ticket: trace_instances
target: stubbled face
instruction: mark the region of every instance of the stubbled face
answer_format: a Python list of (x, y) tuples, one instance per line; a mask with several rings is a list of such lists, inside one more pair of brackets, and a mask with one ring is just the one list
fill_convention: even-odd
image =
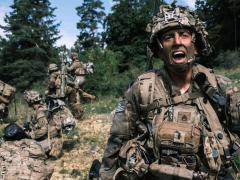
[(159, 40), (162, 45), (163, 49), (162, 48), (161, 56), (166, 64), (184, 64), (190, 62), (194, 59), (196, 54), (196, 50), (194, 44), (194, 39), (192, 33), (187, 29), (176, 29), (167, 32), (163, 34)]

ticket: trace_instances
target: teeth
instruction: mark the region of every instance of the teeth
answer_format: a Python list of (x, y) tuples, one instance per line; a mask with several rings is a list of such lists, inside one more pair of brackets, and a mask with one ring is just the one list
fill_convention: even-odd
[(173, 56), (174, 55), (181, 55), (185, 53), (181, 52), (174, 52)]

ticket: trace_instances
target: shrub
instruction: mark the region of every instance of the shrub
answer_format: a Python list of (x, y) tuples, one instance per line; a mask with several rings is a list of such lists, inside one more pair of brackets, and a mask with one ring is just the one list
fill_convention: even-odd
[(239, 66), (240, 58), (240, 50), (236, 51), (228, 50), (227, 51), (221, 52), (214, 60), (214, 64), (217, 66), (229, 69), (232, 68)]

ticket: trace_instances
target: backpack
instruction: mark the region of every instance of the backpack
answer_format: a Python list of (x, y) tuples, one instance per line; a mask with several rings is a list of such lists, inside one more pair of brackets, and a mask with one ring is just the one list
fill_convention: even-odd
[(6, 104), (9, 104), (15, 93), (16, 89), (10, 85), (0, 80), (0, 102), (2, 102)]
[(15, 123), (10, 123), (9, 125), (4, 128), (4, 136), (5, 140), (10, 140), (10, 141), (23, 139), (28, 137), (23, 129)]

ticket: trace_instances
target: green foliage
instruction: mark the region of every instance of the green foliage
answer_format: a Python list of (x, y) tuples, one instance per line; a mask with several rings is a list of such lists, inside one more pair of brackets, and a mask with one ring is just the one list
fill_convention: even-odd
[(240, 61), (240, 50), (236, 51), (226, 50), (228, 51), (220, 52), (218, 55), (214, 60), (215, 64), (214, 62), (215, 65), (223, 67), (227, 69), (233, 68), (238, 66)]
[(105, 32), (107, 47), (115, 52), (122, 52), (122, 57), (118, 61), (119, 65), (118, 66), (119, 73), (127, 71), (134, 67), (138, 67), (139, 68), (144, 69), (146, 65), (147, 56), (146, 55), (146, 46), (148, 38), (145, 29), (147, 24), (150, 20), (150, 16), (149, 7), (146, 1), (142, 1), (140, 4), (138, 0), (128, 1), (130, 0), (124, 0), (120, 1), (116, 1), (116, 4), (112, 8), (112, 13), (109, 14), (106, 19), (106, 34)]
[(197, 0), (196, 5), (197, 11), (200, 17), (205, 21), (206, 21), (207, 27), (209, 34), (209, 38), (217, 53), (221, 51), (221, 50), (232, 49), (236, 49), (240, 46), (239, 42), (240, 42), (240, 1), (238, 0)]
[(19, 89), (17, 90), (22, 90), (31, 87), (33, 83), (37, 81), (42, 81), (46, 77), (47, 73), (47, 67), (48, 63), (57, 61), (58, 55), (57, 49), (53, 46), (58, 38), (59, 39), (58, 33), (59, 33), (58, 29), (59, 24), (54, 24), (54, 13), (55, 8), (52, 8), (50, 2), (47, 0), (42, 1), (34, 0), (20, 0), (18, 1), (14, 1), (13, 5), (11, 6), (12, 10), (9, 15), (6, 15), (5, 20), (7, 25), (0, 28), (3, 28), (7, 34), (7, 39), (3, 40), (6, 42), (2, 46), (2, 50), (0, 56), (0, 75), (2, 80), (9, 83), (13, 84)]
[(97, 32), (99, 26), (103, 24), (103, 20), (105, 16), (105, 14), (103, 4), (101, 0), (84, 0), (82, 5), (76, 8), (77, 12), (77, 14), (80, 18), (80, 20), (77, 24), (77, 29), (79, 29), (79, 33), (77, 41), (75, 43), (75, 48), (79, 51), (77, 52), (81, 52), (90, 48), (91, 48), (102, 45), (101, 40), (102, 40), (100, 32)]
[(109, 95), (118, 96), (124, 92), (127, 88), (132, 79), (136, 77), (140, 73), (140, 69), (136, 67), (134, 67), (128, 71), (121, 73), (118, 70), (119, 63), (119, 59), (123, 59), (123, 54), (120, 52), (114, 52), (110, 50), (106, 49), (104, 51), (100, 49), (93, 49), (91, 50), (86, 52), (85, 57), (83, 58), (85, 61), (89, 61), (93, 62), (95, 67), (94, 74), (92, 75), (88, 75), (87, 77), (87, 81), (88, 81), (85, 86), (86, 91), (88, 92), (92, 92), (93, 94), (102, 95)]
[(88, 115), (98, 114), (107, 113), (111, 113), (115, 108), (117, 103), (117, 99), (113, 96), (109, 95), (111, 96), (102, 96), (98, 97), (98, 100), (89, 104), (90, 103), (84, 104), (83, 103), (84, 113)]

